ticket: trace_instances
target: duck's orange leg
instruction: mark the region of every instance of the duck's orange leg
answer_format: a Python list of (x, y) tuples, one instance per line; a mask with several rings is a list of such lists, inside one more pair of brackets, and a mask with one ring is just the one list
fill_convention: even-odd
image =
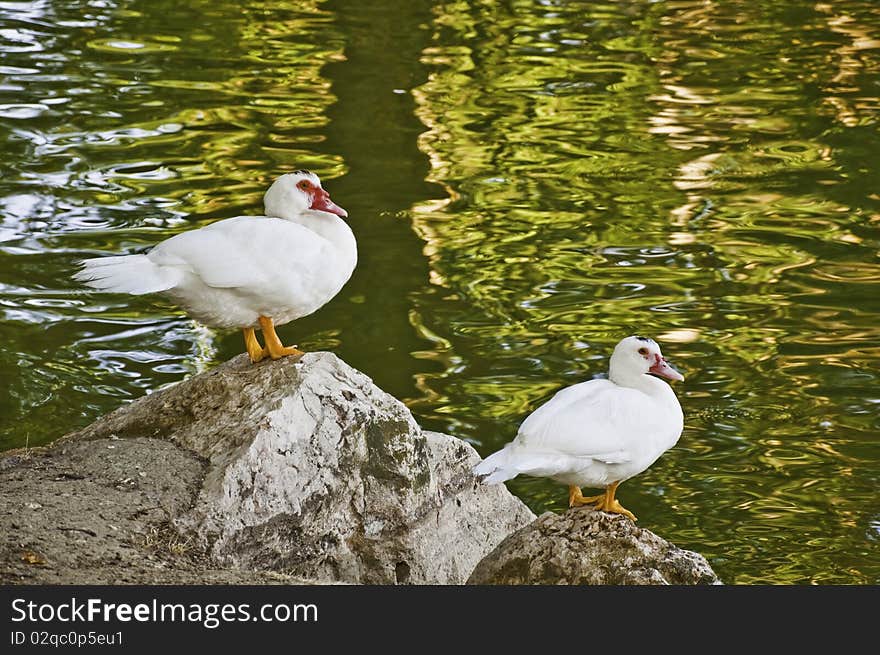
[(260, 345), (256, 337), (254, 328), (244, 328), (243, 331), (246, 348), (248, 354), (252, 362), (256, 363), (262, 360), (269, 352), (265, 350)]
[(259, 321), (263, 334), (266, 345), (266, 350), (271, 358), (274, 360), (284, 356), (301, 356), (305, 353), (294, 346), (288, 347), (284, 346), (277, 335), (271, 318), (260, 316)]
[(589, 504), (593, 504), (604, 498), (605, 494), (601, 494), (596, 496), (591, 496), (587, 497), (583, 496), (580, 487), (573, 485), (569, 485), (569, 508)]
[(604, 496), (600, 498), (594, 507), (597, 510), (612, 513), (622, 514), (634, 521), (638, 521), (633, 513), (626, 509), (616, 500), (615, 495), (616, 490), (620, 482), (614, 482), (607, 486)]

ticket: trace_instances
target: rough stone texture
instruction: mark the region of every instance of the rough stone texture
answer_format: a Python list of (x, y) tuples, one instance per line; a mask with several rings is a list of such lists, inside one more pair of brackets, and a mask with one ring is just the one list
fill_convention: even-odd
[(204, 465), (197, 457), (165, 441), (136, 437), (130, 440), (102, 439), (91, 441), (68, 441), (58, 447), (10, 454), (0, 459), (0, 583), (53, 584), (92, 584), (303, 583), (298, 579), (278, 574), (227, 570), (217, 567), (192, 539), (179, 534), (170, 524), (170, 518), (189, 507), (202, 478)]
[[(328, 353), (313, 353), (297, 362), (290, 358), (252, 365), (244, 354), (215, 369), (138, 400), (59, 440), (53, 447), (0, 460), (0, 581), (113, 582), (107, 576), (120, 575), (119, 582), (172, 581), (225, 581), (224, 575), (243, 581), (265, 582), (245, 573), (255, 571), (263, 575), (358, 583), (463, 583), (478, 561), (509, 533), (531, 521), (535, 516), (502, 486), (479, 486), (469, 471), (480, 458), (468, 444), (447, 435), (421, 431), (404, 405), (376, 387), (371, 380)], [(215, 571), (216, 580), (203, 578), (200, 571)]]
[(560, 515), (547, 512), (532, 523), (510, 535), (479, 563), (468, 580), (468, 584), (521, 585), (662, 585), (721, 584), (702, 555), (679, 548), (622, 516), (595, 511), (589, 508), (577, 508)]

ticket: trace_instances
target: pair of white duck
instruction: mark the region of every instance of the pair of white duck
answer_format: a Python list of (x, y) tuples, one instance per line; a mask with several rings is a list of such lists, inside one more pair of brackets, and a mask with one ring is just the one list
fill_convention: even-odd
[[(348, 213), (332, 202), (317, 176), (307, 171), (297, 171), (278, 178), (264, 195), (265, 216), (238, 216), (180, 234), (158, 244), (147, 254), (87, 259), (74, 278), (102, 291), (140, 294), (163, 292), (184, 308), (189, 316), (211, 327), (241, 329), (251, 361), (303, 354), (294, 346), (284, 347), (274, 328), (312, 313), (332, 299), (349, 279), (357, 261), (356, 239), (343, 219)], [(656, 341), (634, 336), (619, 341), (611, 357), (608, 380), (591, 380), (564, 389), (526, 418), (514, 440), (479, 464), (473, 471), (488, 483), (499, 483), (521, 474), (550, 478), (569, 486), (569, 506), (591, 504), (597, 509), (636, 518), (615, 499), (617, 485), (647, 469), (660, 455), (676, 443), (683, 428), (683, 413), (672, 388), (654, 375), (680, 381), (684, 378), (665, 361)], [(585, 498), (581, 487), (606, 488), (603, 494)], [(261, 329), (266, 346), (260, 346), (254, 330)]]

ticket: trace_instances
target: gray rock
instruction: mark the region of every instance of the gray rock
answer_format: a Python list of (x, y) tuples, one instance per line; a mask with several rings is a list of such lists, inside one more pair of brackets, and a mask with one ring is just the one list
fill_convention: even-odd
[[(184, 563), (163, 553), (144, 573), (146, 577), (167, 569), (219, 571), (219, 577), (252, 571), (320, 582), (462, 584), (478, 561), (509, 533), (531, 521), (535, 516), (503, 487), (478, 485), (469, 471), (480, 458), (469, 444), (446, 435), (422, 431), (404, 405), (376, 387), (371, 380), (328, 353), (313, 353), (297, 362), (289, 358), (252, 365), (244, 354), (215, 369), (134, 401), (33, 456), (0, 458), (0, 518), (0, 531), (8, 536), (7, 523), (19, 537), (6, 539), (0, 558), (29, 574), (45, 570), (40, 564), (28, 564), (19, 554), (42, 548), (41, 558), (55, 566), (57, 582), (71, 582), (63, 571), (79, 566), (93, 572), (107, 569), (109, 560), (136, 567), (151, 540), (185, 543), (191, 556)], [(16, 528), (12, 524), (21, 501), (43, 504), (42, 516)], [(79, 531), (68, 553), (51, 539), (65, 522)], [(72, 470), (67, 496), (52, 499), (59, 488), (53, 476)], [(29, 481), (26, 496), (19, 494), (10, 479)], [(100, 552), (88, 566), (81, 558)]]
[(224, 569), (214, 563), (193, 539), (180, 534), (170, 523), (170, 518), (191, 506), (205, 467), (200, 459), (166, 441), (142, 437), (125, 440), (68, 441), (53, 448), (6, 454), (0, 461), (0, 583), (57, 584), (189, 584), (304, 583), (290, 575)]
[(510, 535), (479, 563), (468, 580), (468, 584), (517, 585), (662, 585), (721, 584), (703, 555), (681, 549), (624, 517), (586, 508), (576, 508), (561, 514), (545, 513), (532, 523)]

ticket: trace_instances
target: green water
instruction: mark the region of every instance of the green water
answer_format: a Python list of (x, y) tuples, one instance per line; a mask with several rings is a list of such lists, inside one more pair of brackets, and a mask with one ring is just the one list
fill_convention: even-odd
[[(687, 379), (676, 387), (687, 417), (683, 437), (651, 469), (622, 486), (618, 495), (647, 528), (706, 556), (727, 583), (880, 583), (880, 391), (880, 264), (880, 7), (876, 2), (678, 1), (567, 2), (563, 0), (210, 2), (0, 1), (0, 285), (0, 448), (44, 444), (151, 390), (242, 353), (241, 335), (199, 328), (163, 299), (86, 293), (69, 280), (77, 259), (98, 254), (141, 252), (168, 236), (240, 213), (260, 213), (262, 193), (275, 176), (298, 167), (318, 171), (335, 201), (348, 210), (361, 255), (354, 277), (329, 306), (278, 332), (305, 349), (331, 349), (409, 405), (423, 426), (465, 438), (486, 455), (510, 440), (524, 417), (561, 387), (602, 373), (616, 340), (633, 332), (654, 337)], [(537, 512), (564, 509), (567, 490), (551, 482), (518, 478), (509, 487)]]

